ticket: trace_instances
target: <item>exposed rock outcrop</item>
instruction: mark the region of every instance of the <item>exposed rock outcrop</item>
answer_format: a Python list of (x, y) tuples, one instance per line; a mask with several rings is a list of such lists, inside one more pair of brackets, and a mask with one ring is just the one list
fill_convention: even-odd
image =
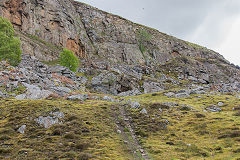
[[(169, 88), (172, 85), (180, 85), (184, 80), (199, 84), (207, 84), (212, 90), (224, 92), (239, 91), (240, 85), (240, 71), (236, 66), (232, 65), (219, 54), (206, 48), (173, 37), (160, 32), (154, 29), (131, 22), (121, 17), (107, 13), (85, 4), (71, 0), (21, 0), (17, 1), (13, 0), (2, 0), (0, 3), (0, 15), (9, 19), (13, 25), (22, 42), (22, 49), (25, 54), (29, 54), (42, 61), (51, 61), (57, 59), (62, 48), (67, 48), (71, 50), (82, 59), (83, 67), (78, 71), (91, 77), (91, 82), (84, 76), (77, 77), (74, 73), (63, 67), (59, 66), (48, 67), (40, 62), (26, 56), (23, 58), (23, 62), (19, 65), (21, 73), (30, 79), (26, 79), (16, 80), (10, 87), (18, 85), (17, 82), (38, 83), (40, 88), (50, 90), (57, 93), (62, 96), (67, 94), (72, 90), (90, 88), (96, 91), (114, 95), (125, 96), (130, 96), (145, 93), (150, 93), (162, 91)], [(52, 83), (65, 83), (59, 86)], [(59, 87), (68, 87), (70, 90), (62, 88)], [(196, 94), (201, 93), (197, 91)]]

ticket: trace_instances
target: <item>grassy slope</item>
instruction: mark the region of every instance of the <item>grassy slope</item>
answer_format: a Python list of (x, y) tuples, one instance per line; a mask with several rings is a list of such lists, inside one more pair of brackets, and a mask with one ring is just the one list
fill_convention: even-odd
[[(26, 100), (22, 101), (16, 100), (0, 100), (1, 119), (0, 120), (0, 159), (70, 159), (84, 159), (84, 157), (91, 157), (94, 159), (131, 159), (131, 157), (128, 153), (120, 137), (115, 130), (115, 125), (112, 117), (113, 115), (112, 108), (116, 108), (111, 102), (94, 101), (78, 102), (41, 100)], [(41, 115), (48, 115), (47, 113), (55, 110), (59, 110), (65, 113), (64, 123), (57, 125), (48, 129), (39, 126), (34, 120), (37, 117)], [(25, 134), (21, 134), (15, 131), (23, 124), (28, 125)]]
[[(200, 96), (196, 95), (189, 98), (169, 98), (160, 94), (159, 95), (153, 94), (147, 94), (130, 98), (141, 101), (142, 107), (146, 108), (150, 117), (145, 117), (141, 114), (137, 115), (135, 120), (132, 120), (137, 124), (136, 128), (140, 128), (144, 129), (145, 135), (140, 138), (144, 146), (145, 146), (153, 159), (162, 159), (166, 160), (175, 159), (183, 159), (194, 160), (198, 159), (211, 160), (215, 159), (218, 160), (225, 160), (240, 159), (240, 116), (232, 116), (239, 111), (233, 111), (234, 107), (240, 106), (239, 98), (227, 95), (223, 95), (219, 96), (215, 95), (208, 95)], [(149, 119), (157, 119), (158, 116), (162, 118), (167, 119), (170, 123), (166, 129), (159, 129), (156, 131), (152, 131), (144, 126), (144, 121), (148, 121), (148, 125), (152, 125)], [(189, 111), (181, 110), (181, 107), (174, 107), (167, 109), (163, 109), (163, 113), (160, 113), (158, 108), (160, 108), (162, 102), (174, 102), (181, 104), (191, 105), (193, 108)], [(206, 112), (202, 109), (208, 106), (214, 104), (216, 105), (219, 101), (224, 102), (223, 111), (218, 113)], [(133, 111), (134, 115), (139, 112)]]
[[(116, 159), (118, 160), (133, 159), (121, 135), (116, 132), (115, 117), (119, 115), (119, 105), (109, 102), (90, 100), (83, 102), (72, 102), (61, 100), (7, 100), (2, 99), (0, 102), (0, 159), (34, 159), (65, 159), (84, 159), (84, 157), (92, 157), (92, 159)], [(142, 146), (144, 146), (152, 159), (161, 159), (165, 160), (178, 159), (185, 159), (194, 160), (209, 159), (230, 160), (240, 158), (239, 154), (240, 144), (240, 117), (232, 115), (239, 111), (233, 111), (233, 107), (240, 106), (239, 98), (233, 96), (225, 95), (218, 96), (216, 95), (195, 95), (188, 98), (170, 98), (163, 96), (163, 93), (156, 94), (146, 94), (129, 98), (141, 101), (141, 108), (146, 108), (149, 116), (139, 113), (139, 110), (127, 109), (129, 111), (128, 115), (132, 117), (132, 124)], [(65, 114), (64, 123), (46, 129), (38, 125), (34, 119), (41, 115), (46, 116), (50, 111), (60, 110)], [(179, 104), (186, 104), (194, 107), (189, 111), (181, 110), (181, 107), (171, 107), (160, 112), (161, 102), (175, 102)], [(223, 111), (218, 113), (204, 112), (202, 106), (207, 106), (218, 103), (220, 101), (224, 102)], [(23, 124), (28, 125), (25, 134), (21, 134), (16, 131)], [(170, 122), (166, 129), (161, 126), (164, 118)], [(196, 118), (198, 114), (202, 118)], [(126, 127), (125, 132), (129, 132)]]

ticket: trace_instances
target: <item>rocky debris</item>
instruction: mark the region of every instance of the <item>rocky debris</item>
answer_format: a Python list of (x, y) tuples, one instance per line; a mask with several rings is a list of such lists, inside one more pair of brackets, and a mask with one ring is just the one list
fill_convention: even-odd
[(110, 70), (115, 72), (121, 75), (127, 75), (135, 78), (139, 80), (143, 79), (142, 78), (142, 75), (146, 72), (147, 69), (142, 67), (142, 66), (137, 65), (133, 66), (127, 65), (119, 64), (117, 65), (113, 65), (110, 69)]
[(157, 92), (164, 91), (164, 90), (160, 84), (161, 83), (153, 82), (145, 82), (143, 83), (144, 93), (153, 93)]
[(102, 100), (111, 102), (115, 102), (116, 100), (113, 98), (109, 96), (104, 96), (102, 99)]
[(222, 109), (218, 107), (214, 106), (208, 106), (210, 107), (206, 107), (206, 111), (207, 110), (211, 112), (218, 112), (222, 111)]
[(64, 96), (70, 93), (71, 91), (72, 90), (66, 87), (51, 87), (50, 89), (51, 91), (56, 93), (61, 96)]
[(111, 73), (100, 73), (100, 74), (92, 78), (91, 85), (92, 88), (97, 91), (100, 92), (107, 94), (117, 95), (117, 90), (120, 86), (116, 83), (118, 81), (118, 77), (115, 74)]
[(90, 97), (86, 94), (77, 94), (79, 95), (75, 95), (69, 96), (67, 98), (68, 100), (73, 101), (77, 100), (84, 101)]
[[(86, 79), (79, 79), (75, 74), (65, 67), (59, 66), (48, 66), (38, 61), (36, 58), (46, 61), (56, 60), (62, 47), (72, 50), (77, 55), (83, 59), (87, 57), (91, 61), (88, 69), (101, 70), (100, 75), (93, 75), (93, 81), (89, 82), (95, 91), (115, 95), (136, 89), (144, 88), (144, 93), (149, 93), (158, 92), (166, 88), (161, 81), (170, 82), (175, 85), (180, 83), (167, 75), (162, 75), (163, 71), (167, 73), (174, 73), (179, 79), (192, 81), (190, 83), (213, 84), (217, 86), (212, 88), (222, 92), (240, 91), (240, 70), (232, 65), (219, 54), (203, 47), (195, 47), (191, 44), (149, 28), (141, 26), (116, 16), (102, 11), (82, 3), (68, 0), (62, 1), (37, 1), (25, 0), (23, 4), (22, 1), (3, 1), (0, 7), (0, 15), (9, 19), (18, 30), (18, 34), (22, 41), (22, 46), (23, 52), (34, 56), (26, 56), (22, 58), (23, 62), (19, 65), (20, 69), (15, 73), (21, 73), (17, 76), (13, 76), (15, 81), (36, 84), (44, 89), (55, 87), (56, 81), (60, 87), (67, 87), (72, 90), (85, 89), (81, 84), (86, 84)], [(141, 40), (141, 31), (149, 35), (151, 39), (143, 42), (144, 46), (148, 53), (143, 54), (138, 47)], [(156, 79), (151, 82), (145, 80), (145, 75)], [(203, 94), (203, 90), (196, 91), (190, 94)], [(144, 82), (143, 86), (139, 86), (140, 79)], [(36, 5), (42, 6), (40, 9)], [(107, 73), (102, 73), (104, 69)], [(129, 83), (126, 83), (125, 77)], [(29, 16), (27, 19), (25, 15)], [(223, 82), (227, 84), (220, 84)]]
[(24, 134), (27, 126), (26, 125), (22, 125), (17, 131), (22, 134)]
[(132, 90), (128, 90), (130, 91), (123, 92), (119, 94), (117, 95), (121, 97), (126, 97), (139, 95), (142, 94), (138, 89), (134, 89)]
[(137, 109), (141, 107), (139, 106), (141, 106), (139, 102), (135, 101), (128, 101), (128, 103), (131, 107), (133, 109)]
[(205, 87), (199, 86), (195, 88), (190, 90), (190, 94), (205, 94), (206, 92), (204, 88)]
[(166, 92), (168, 93), (164, 93), (164, 95), (171, 98), (174, 97), (175, 93), (173, 92)]
[[(23, 91), (23, 87), (26, 87), (28, 89), (23, 93), (16, 96), (17, 99), (43, 99), (48, 97), (52, 92), (56, 93), (60, 96), (64, 96), (68, 94), (73, 90), (79, 90), (83, 89), (81, 85), (81, 80), (79, 83), (75, 74), (66, 67), (58, 66), (52, 66), (50, 67), (42, 63), (33, 56), (23, 54), (21, 63), (16, 67), (9, 66), (6, 62), (0, 62), (0, 66), (2, 66), (0, 72), (0, 85), (6, 90), (4, 91), (12, 92), (20, 89), (22, 93)], [(4, 97), (8, 96), (5, 94), (0, 94), (0, 96)]]
[(40, 125), (43, 125), (45, 129), (46, 128), (50, 128), (52, 125), (56, 124), (59, 124), (64, 123), (59, 119), (63, 119), (64, 118), (64, 114), (62, 112), (56, 111), (58, 112), (52, 112), (48, 115), (50, 116), (43, 117), (45, 116), (40, 116), (34, 120)]
[(217, 85), (217, 91), (224, 93), (231, 92), (240, 92), (240, 82), (234, 81), (236, 82), (230, 83), (221, 83)]
[(53, 73), (57, 73), (56, 74), (64, 76), (71, 79), (71, 80), (76, 81), (77, 78), (76, 77), (75, 73), (70, 70), (66, 67), (57, 65), (58, 66), (53, 66), (49, 67), (48, 72), (49, 74)]
[(206, 94), (206, 93), (209, 89), (209, 87), (207, 86), (194, 86), (194, 88), (190, 89), (192, 88), (188, 89), (184, 89), (174, 92), (170, 92), (164, 93), (164, 95), (169, 97), (171, 98), (175, 97), (178, 98), (183, 98), (188, 97), (192, 94)]
[(38, 87), (34, 85), (30, 85), (26, 83), (23, 83), (23, 85), (27, 88), (27, 92), (23, 94), (18, 95), (14, 98), (19, 99), (35, 99), (33, 100), (41, 99), (45, 99), (51, 95), (52, 93), (52, 92), (47, 90), (43, 90)]

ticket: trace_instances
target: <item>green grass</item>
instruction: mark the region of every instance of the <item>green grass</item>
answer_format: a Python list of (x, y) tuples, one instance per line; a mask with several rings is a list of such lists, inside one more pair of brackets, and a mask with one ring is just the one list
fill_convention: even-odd
[(50, 48), (61, 51), (62, 49), (62, 47), (51, 44), (43, 40), (37, 36), (30, 34), (26, 34), (27, 38), (28, 36), (29, 38), (37, 41)]
[[(198, 159), (211, 160), (219, 160), (225, 159), (227, 160), (240, 158), (239, 152), (234, 152), (240, 148), (240, 133), (240, 126), (239, 128), (240, 120), (240, 116), (232, 116), (238, 111), (233, 111), (232, 108), (240, 105), (239, 99), (233, 96), (225, 95), (215, 96), (217, 95), (194, 95), (188, 98), (169, 98), (165, 96), (161, 92), (152, 96), (152, 94), (148, 94), (131, 97), (133, 99), (140, 101), (142, 106), (148, 111), (148, 118), (144, 115), (140, 114), (138, 110), (130, 110), (133, 121), (136, 124), (135, 129), (140, 129), (145, 131), (146, 135), (142, 136), (139, 138), (153, 159), (181, 159), (194, 160)], [(189, 105), (193, 107), (190, 111), (186, 110), (181, 110), (181, 107), (175, 107), (165, 108), (160, 105), (164, 102), (176, 102), (174, 103)], [(219, 101), (224, 102), (224, 106), (220, 108), (224, 111), (217, 113), (207, 112), (203, 111), (204, 108), (211, 105), (216, 105)], [(156, 127), (161, 125), (161, 119), (167, 119), (169, 123), (166, 128)], [(163, 112), (159, 112), (158, 108), (162, 108)]]
[[(84, 157), (92, 157), (89, 159), (129, 159), (133, 159), (132, 155), (121, 136), (117, 131), (115, 119), (120, 113), (117, 103), (94, 100), (78, 101), (71, 102), (60, 99), (52, 100), (26, 100), (0, 99), (0, 159), (22, 159), (26, 158), (31, 159), (80, 159)], [(139, 142), (148, 153), (151, 159), (157, 159), (204, 160), (230, 160), (239, 158), (240, 140), (240, 117), (237, 113), (238, 111), (232, 109), (240, 106), (239, 98), (229, 95), (193, 95), (187, 98), (169, 98), (163, 95), (165, 91), (157, 93), (136, 96), (125, 98), (139, 101), (142, 106), (138, 109), (134, 109), (126, 108), (126, 114), (131, 117), (131, 123)], [(62, 124), (55, 125), (47, 129), (40, 126), (33, 120), (40, 116), (47, 116), (50, 112), (58, 110), (66, 114)], [(219, 101), (223, 102), (222, 112), (215, 113), (202, 111), (204, 108), (211, 105), (216, 105)], [(185, 109), (181, 106), (169, 107), (162, 104), (164, 102), (174, 102), (179, 104), (190, 105), (190, 109)], [(24, 124), (28, 126), (24, 134), (17, 133), (17, 129)], [(123, 125), (124, 131), (129, 137), (129, 142), (132, 142), (131, 136), (127, 127)], [(142, 107), (146, 109), (148, 114), (141, 114)], [(162, 107), (162, 113), (158, 110)], [(104, 96), (88, 93), (92, 95)]]
[[(71, 102), (60, 100), (53, 101), (47, 100), (0, 100), (0, 117), (1, 115), (0, 124), (0, 159), (4, 159), (7, 157), (10, 159), (33, 159), (81, 159), (81, 157), (92, 157), (92, 159), (131, 159), (131, 155), (127, 151), (126, 147), (119, 136), (115, 131), (115, 125), (113, 119), (113, 113), (112, 108), (115, 108), (113, 104), (109, 102), (97, 101), (75, 102)], [(65, 114), (65, 117), (62, 124), (55, 125), (48, 129), (44, 128), (35, 123), (34, 119), (41, 115), (46, 116), (52, 111), (59, 110)], [(21, 134), (16, 131), (23, 124), (28, 125), (25, 134)]]

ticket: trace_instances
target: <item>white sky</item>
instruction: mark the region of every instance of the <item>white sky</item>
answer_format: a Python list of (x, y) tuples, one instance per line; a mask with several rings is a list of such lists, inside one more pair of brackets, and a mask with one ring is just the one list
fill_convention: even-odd
[(121, 16), (134, 22), (158, 29), (160, 31), (175, 36), (175, 37), (205, 46), (218, 52), (224, 56), (228, 60), (236, 65), (240, 65), (240, 0), (119, 0), (77, 0), (83, 2), (108, 12)]

